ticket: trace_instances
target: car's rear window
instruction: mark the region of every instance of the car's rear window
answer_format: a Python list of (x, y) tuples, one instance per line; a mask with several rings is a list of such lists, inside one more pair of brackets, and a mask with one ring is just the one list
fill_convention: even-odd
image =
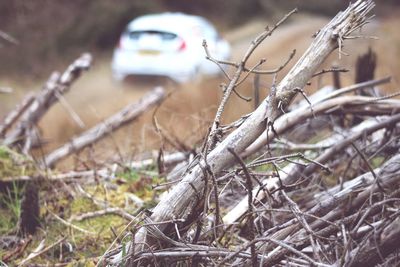
[(133, 40), (137, 40), (144, 36), (149, 35), (156, 35), (161, 39), (165, 41), (173, 40), (178, 37), (177, 36), (176, 34), (168, 32), (157, 31), (151, 30), (148, 30), (144, 31), (132, 31), (128, 32), (129, 38)]

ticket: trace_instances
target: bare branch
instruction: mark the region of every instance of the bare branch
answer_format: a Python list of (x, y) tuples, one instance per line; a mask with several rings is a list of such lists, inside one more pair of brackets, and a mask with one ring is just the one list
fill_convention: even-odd
[(158, 104), (165, 98), (165, 91), (161, 87), (157, 87), (151, 92), (144, 96), (141, 100), (126, 107), (103, 122), (86, 131), (79, 136), (73, 139), (68, 143), (52, 152), (45, 157), (43, 165), (46, 166), (52, 166), (60, 160), (65, 157), (84, 148), (89, 145), (99, 140), (111, 132), (134, 120), (150, 107)]

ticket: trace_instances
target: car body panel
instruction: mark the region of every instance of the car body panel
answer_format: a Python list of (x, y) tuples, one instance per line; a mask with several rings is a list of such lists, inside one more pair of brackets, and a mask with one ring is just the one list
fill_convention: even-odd
[(221, 39), (213, 26), (206, 20), (197, 16), (187, 15), (180, 13), (163, 13), (142, 16), (130, 22), (121, 36), (118, 47), (114, 51), (112, 63), (112, 68), (114, 76), (117, 80), (122, 80), (129, 75), (149, 75), (166, 76), (178, 82), (185, 82), (191, 80), (199, 74), (213, 75), (220, 72), (219, 67), (205, 58), (205, 52), (202, 46), (203, 40), (207, 41), (208, 47), (211, 54), (218, 59), (225, 60), (229, 58), (230, 54), (230, 46), (225, 40)]

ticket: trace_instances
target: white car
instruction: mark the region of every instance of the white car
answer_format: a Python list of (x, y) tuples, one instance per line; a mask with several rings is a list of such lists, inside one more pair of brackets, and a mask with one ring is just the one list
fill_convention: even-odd
[(112, 66), (113, 75), (116, 80), (121, 81), (130, 75), (151, 75), (168, 77), (177, 82), (186, 82), (191, 80), (200, 75), (210, 75), (219, 74), (221, 71), (217, 65), (206, 59), (206, 54), (202, 45), (204, 39), (206, 40), (209, 52), (213, 58), (220, 60), (227, 60), (230, 56), (230, 47), (228, 43), (222, 39), (212, 24), (202, 17), (177, 13), (163, 13), (161, 14), (152, 14), (139, 17), (130, 22), (122, 35), (113, 55)]

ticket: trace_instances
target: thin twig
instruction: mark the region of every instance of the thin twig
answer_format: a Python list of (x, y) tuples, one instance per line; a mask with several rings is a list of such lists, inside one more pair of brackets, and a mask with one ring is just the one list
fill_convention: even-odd
[(66, 238), (67, 237), (63, 237), (54, 243), (44, 248), (39, 250), (40, 251), (35, 251), (28, 255), (28, 257), (21, 261), (18, 266), (23, 266), (27, 264), (28, 262), (37, 257), (48, 251), (54, 247), (58, 245), (63, 242)]
[(65, 225), (81, 232), (90, 235), (96, 235), (96, 233), (88, 231), (73, 224), (72, 223), (65, 220), (60, 217), (56, 214), (52, 212), (49, 210), (47, 210), (51, 215)]
[(314, 76), (311, 77), (315, 77), (326, 73), (335, 72), (339, 72), (344, 73), (349, 71), (348, 69), (342, 68), (333, 68), (329, 69), (323, 69), (320, 71), (312, 75)]
[[(245, 175), (246, 181), (246, 187), (248, 198), (248, 212), (249, 216), (248, 221), (249, 229), (249, 233), (248, 235), (250, 240), (253, 240), (255, 237), (255, 232), (253, 218), (253, 203), (252, 205), (253, 200), (252, 189), (253, 191), (252, 179), (246, 166), (246, 165), (240, 157), (234, 150), (233, 148), (228, 148), (228, 150), (231, 154), (235, 156), (236, 159), (239, 163), (242, 168)], [(255, 244), (252, 244), (250, 247), (252, 258), (252, 266), (254, 267), (258, 266), (256, 252)]]
[(245, 68), (247, 61), (257, 47), (269, 36), (285, 21), (293, 14), (297, 12), (297, 9), (294, 9), (286, 15), (271, 29), (267, 29), (254, 40), (243, 57), (240, 64), (239, 63), (236, 71), (234, 75), (230, 80), (230, 82), (227, 86), (215, 116), (210, 132), (207, 142), (207, 152), (215, 147), (217, 140), (218, 129), (220, 124), (222, 114), (224, 110), (230, 96), (240, 78), (241, 75)]

